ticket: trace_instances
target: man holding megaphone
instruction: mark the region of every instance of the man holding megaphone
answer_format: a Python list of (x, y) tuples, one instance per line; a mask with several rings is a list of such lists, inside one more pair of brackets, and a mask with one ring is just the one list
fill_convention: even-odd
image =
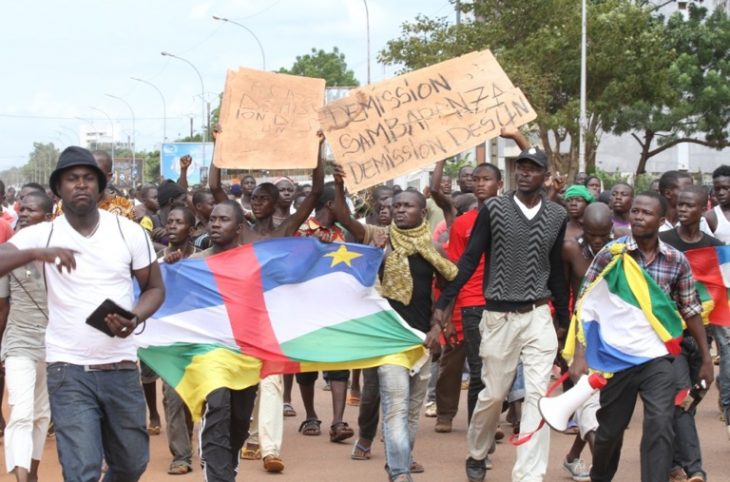
[(573, 356), (570, 374), (579, 375), (592, 370), (606, 375), (609, 383), (600, 391), (600, 405), (590, 477), (593, 482), (612, 481), (618, 467), (624, 432), (630, 421), (638, 396), (642, 397), (644, 408), (643, 432), (641, 446), (641, 482), (667, 482), (672, 463), (674, 431), (673, 424), (675, 390), (672, 357), (679, 353), (684, 324), (697, 343), (703, 361), (698, 376), (709, 386), (713, 379), (713, 368), (700, 315), (702, 308), (696, 295), (694, 280), (688, 261), (681, 252), (659, 240), (658, 231), (665, 220), (667, 205), (664, 198), (653, 192), (646, 192), (635, 196), (630, 212), (631, 235), (623, 237), (609, 244), (596, 255), (585, 277), (564, 352), (566, 358)]

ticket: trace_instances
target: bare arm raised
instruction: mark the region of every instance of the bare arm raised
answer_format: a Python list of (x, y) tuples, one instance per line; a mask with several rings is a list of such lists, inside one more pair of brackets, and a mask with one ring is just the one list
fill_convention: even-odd
[(317, 165), (313, 171), (312, 178), (312, 188), (310, 194), (305, 198), (297, 211), (287, 217), (274, 231), (274, 236), (292, 236), (305, 221), (307, 220), (324, 190), (324, 157), (323, 150), (324, 136), (322, 131), (318, 131), (317, 135), (319, 139), (319, 148)]

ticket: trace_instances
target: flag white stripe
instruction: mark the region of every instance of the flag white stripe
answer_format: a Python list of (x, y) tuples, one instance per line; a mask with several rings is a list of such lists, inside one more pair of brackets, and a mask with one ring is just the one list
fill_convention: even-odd
[(668, 353), (667, 348), (640, 309), (626, 302), (616, 295), (610, 292), (606, 280), (601, 280), (583, 301), (581, 319), (585, 321), (595, 321), (599, 323), (601, 337), (603, 341), (624, 353), (631, 355), (649, 358), (661, 357)]
[(280, 344), (320, 329), (336, 325), (347, 321), (364, 317), (392, 309), (387, 301), (372, 288), (365, 288), (356, 280), (345, 272), (334, 272), (297, 284), (281, 285), (264, 293), (264, 298), (275, 335)]
[(179, 313), (157, 319), (151, 319), (146, 322), (146, 326), (143, 332), (135, 337), (135, 341), (139, 347), (146, 347), (151, 345), (164, 346), (176, 343), (221, 344), (234, 348), (238, 346), (235, 341), (225, 305), (218, 305)]

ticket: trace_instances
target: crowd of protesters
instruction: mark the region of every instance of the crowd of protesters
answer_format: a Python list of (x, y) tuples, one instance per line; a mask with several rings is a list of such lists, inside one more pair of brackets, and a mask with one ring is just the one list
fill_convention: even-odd
[[(434, 419), (436, 433), (451, 432), (462, 388), (467, 389), (468, 452), (464, 469), (469, 482), (482, 482), (492, 465), (489, 456), (507, 435), (499, 420), (504, 409), (513, 438), (536, 428), (542, 420), (536, 404), (558, 372), (569, 371), (574, 382), (588, 370), (580, 348), (570, 366), (559, 356), (577, 297), (611, 258), (607, 246), (617, 240), (675, 302), (687, 325), (680, 357), (662, 357), (612, 376), (606, 389), (592, 397), (570, 420), (575, 442), (563, 461), (567, 476), (577, 481), (609, 481), (617, 471), (623, 436), (639, 393), (644, 401), (645, 420), (641, 450), (641, 481), (707, 481), (693, 411), (674, 406), (677, 393), (702, 381), (714, 381), (708, 338), (717, 344), (721, 417), (730, 425), (730, 333), (727, 327), (703, 327), (699, 301), (684, 250), (730, 243), (730, 166), (718, 166), (707, 189), (685, 171), (665, 171), (645, 193), (622, 181), (604, 190), (600, 178), (579, 173), (572, 182), (551, 173), (549, 158), (516, 130), (503, 130), (502, 137), (513, 140), (522, 152), (514, 161), (513, 189), (505, 193), (502, 170), (487, 162), (459, 170), (456, 190), (439, 162), (424, 193), (390, 184), (377, 186), (360, 199), (345, 191), (345, 170), (334, 162), (332, 181), (325, 183), (325, 163), (321, 157), (309, 180), (301, 184), (285, 176), (260, 184), (251, 174), (225, 187), (220, 169), (211, 166), (208, 186), (190, 187), (187, 178), (190, 157), (180, 158), (181, 178), (124, 192), (113, 184), (113, 161), (106, 152), (70, 147), (63, 151), (46, 186), (30, 183), (0, 189), (0, 327), (4, 373), (0, 394), (7, 389), (10, 414), (3, 427), (6, 468), (21, 482), (38, 481), (38, 469), (47, 433), (54, 432), (65, 481), (136, 481), (147, 468), (150, 436), (166, 435), (172, 456), (168, 474), (193, 472), (192, 416), (176, 392), (138, 359), (132, 335), (160, 306), (166, 293), (158, 265), (209, 256), (252, 242), (287, 236), (310, 236), (326, 243), (355, 242), (382, 248), (386, 254), (377, 288), (409, 326), (423, 333), (432, 357), (414, 372), (399, 366), (323, 373), (333, 406), (328, 434), (333, 444), (352, 440), (352, 460), (368, 461), (380, 427), (385, 447), (387, 480), (403, 482), (428, 469), (413, 458), (421, 411)], [(272, 375), (246, 390), (219, 389), (208, 395), (199, 444), (205, 481), (234, 481), (239, 460), (262, 460), (265, 472), (283, 472), (283, 417), (299, 417), (292, 400), (293, 376)], [(543, 481), (548, 467), (550, 431), (543, 428), (517, 447), (512, 481)], [(299, 432), (304, 436), (321, 436), (321, 419), (314, 407), (316, 372), (296, 375), (304, 412)], [(106, 334), (83, 322), (107, 298), (123, 309), (101, 317)], [(357, 420), (345, 421), (345, 405), (358, 407)], [(592, 453), (592, 465), (580, 456), (586, 443)], [(135, 302), (133, 280), (141, 289)]]

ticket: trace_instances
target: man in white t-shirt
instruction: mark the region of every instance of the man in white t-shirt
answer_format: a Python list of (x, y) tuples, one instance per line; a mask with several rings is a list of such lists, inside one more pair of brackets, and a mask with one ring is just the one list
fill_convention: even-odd
[[(63, 151), (50, 178), (51, 189), (63, 202), (64, 214), (51, 222), (44, 222), (21, 230), (7, 243), (0, 246), (0, 276), (35, 260), (43, 271), (48, 293), (49, 320), (46, 335), (46, 353), (48, 388), (52, 417), (56, 428), (57, 444), (64, 480), (95, 482), (100, 479), (102, 458), (109, 464), (104, 480), (137, 481), (145, 470), (149, 457), (149, 443), (145, 423), (145, 404), (137, 366), (136, 345), (130, 336), (137, 326), (155, 312), (164, 301), (164, 288), (153, 247), (144, 229), (130, 221), (97, 208), (97, 200), (106, 187), (106, 178), (88, 150), (73, 146)], [(111, 336), (86, 323), (87, 319), (106, 298), (134, 315), (129, 318), (116, 313), (108, 314), (103, 321)], [(133, 292), (133, 277), (139, 283), (141, 293), (135, 306)]]

